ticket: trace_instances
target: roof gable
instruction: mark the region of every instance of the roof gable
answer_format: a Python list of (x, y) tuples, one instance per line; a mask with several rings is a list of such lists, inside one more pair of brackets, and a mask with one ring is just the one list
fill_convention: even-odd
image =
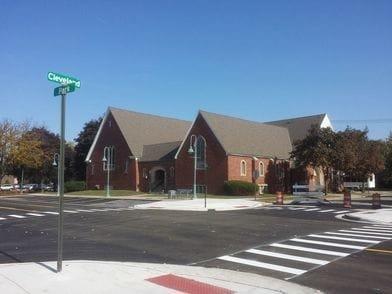
[(237, 118), (203, 111), (198, 112), (206, 122), (227, 154), (235, 154), (270, 157), (276, 157), (284, 159), (289, 158), (292, 147), (289, 135), (288, 130), (285, 128)]
[(265, 124), (273, 125), (287, 128), (289, 132), (291, 141), (294, 144), (296, 141), (304, 139), (307, 135), (313, 124), (319, 128), (323, 127), (322, 126), (323, 122), (327, 116), (324, 114), (319, 114), (310, 116), (294, 118), (275, 121), (265, 122)]
[(168, 142), (180, 141), (190, 126), (192, 122), (170, 118), (147, 114), (129, 111), (110, 107), (109, 110), (113, 116), (134, 156), (140, 158), (143, 154), (143, 146)]

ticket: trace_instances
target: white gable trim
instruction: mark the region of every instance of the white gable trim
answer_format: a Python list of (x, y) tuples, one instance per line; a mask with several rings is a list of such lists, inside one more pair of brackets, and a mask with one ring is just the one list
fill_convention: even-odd
[(183, 140), (182, 141), (180, 146), (176, 153), (174, 158), (175, 160), (177, 159), (179, 154), (182, 149), (184, 144), (192, 129), (196, 121), (198, 116), (199, 116), (200, 112), (199, 111), (196, 117), (193, 121), (192, 124), (188, 130)]
[(333, 127), (329, 118), (327, 114), (326, 113), (320, 125), (320, 128), (328, 128), (328, 127), (332, 129), (333, 131)]
[(92, 153), (94, 150), (99, 137), (102, 131), (104, 125), (110, 112), (110, 108), (108, 108), (102, 121), (99, 128), (97, 133), (86, 157), (85, 162), (88, 162), (90, 160)]

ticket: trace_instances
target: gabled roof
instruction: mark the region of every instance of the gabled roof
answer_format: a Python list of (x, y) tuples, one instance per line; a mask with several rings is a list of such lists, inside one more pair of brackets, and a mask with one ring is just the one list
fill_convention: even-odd
[(109, 114), (112, 114), (113, 118), (116, 122), (124, 138), (134, 157), (141, 158), (143, 155), (143, 150), (145, 145), (159, 144), (163, 143), (181, 141), (191, 125), (191, 122), (182, 120), (147, 114), (109, 107), (101, 124), (93, 143), (87, 156), (86, 161), (89, 160), (99, 137), (103, 126), (105, 124)]
[(317, 127), (321, 128), (324, 120), (327, 118), (327, 114), (319, 114), (310, 116), (294, 118), (275, 121), (265, 122), (265, 124), (273, 125), (287, 128), (290, 134), (291, 142), (294, 144), (297, 140), (301, 140), (306, 137), (312, 125), (316, 125)]
[(148, 145), (144, 145), (143, 148), (143, 153), (141, 158), (140, 161), (161, 161), (170, 160), (174, 159), (174, 157), (182, 141), (178, 141), (174, 142), (170, 142), (157, 144)]
[(227, 154), (248, 155), (255, 156), (276, 157), (280, 159), (288, 159), (292, 150), (292, 146), (290, 140), (289, 133), (286, 128), (275, 126), (228, 116), (203, 111), (199, 111), (199, 115), (204, 119), (220, 143)]

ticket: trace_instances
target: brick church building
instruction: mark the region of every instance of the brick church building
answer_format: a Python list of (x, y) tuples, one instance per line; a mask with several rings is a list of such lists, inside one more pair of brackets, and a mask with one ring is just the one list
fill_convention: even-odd
[(166, 191), (173, 189), (192, 189), (196, 163), (197, 190), (216, 194), (223, 193), (223, 182), (230, 180), (241, 180), (255, 183), (260, 186), (260, 191), (267, 189), (271, 192), (279, 191), (289, 191), (293, 181), (314, 182), (319, 185), (324, 177), (317, 171), (307, 170), (302, 174), (293, 176), (290, 154), (295, 141), (304, 138), (312, 125), (320, 127), (332, 127), (326, 114), (262, 123), (203, 111), (199, 111), (193, 122), (135, 112), (109, 107), (103, 119), (86, 159), (86, 180), (88, 188), (92, 189), (96, 188), (101, 189), (105, 187), (109, 169), (110, 185), (115, 189), (128, 189), (147, 192)]

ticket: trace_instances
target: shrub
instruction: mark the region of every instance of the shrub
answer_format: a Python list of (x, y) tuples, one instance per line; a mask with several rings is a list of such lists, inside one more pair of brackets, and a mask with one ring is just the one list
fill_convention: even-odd
[(64, 187), (64, 191), (65, 193), (77, 191), (82, 191), (86, 189), (86, 185), (84, 181), (67, 181), (69, 182), (65, 182)]
[(258, 190), (258, 186), (257, 184), (243, 181), (226, 181), (224, 184), (224, 190), (226, 194), (231, 195), (247, 196), (251, 195), (255, 195)]

